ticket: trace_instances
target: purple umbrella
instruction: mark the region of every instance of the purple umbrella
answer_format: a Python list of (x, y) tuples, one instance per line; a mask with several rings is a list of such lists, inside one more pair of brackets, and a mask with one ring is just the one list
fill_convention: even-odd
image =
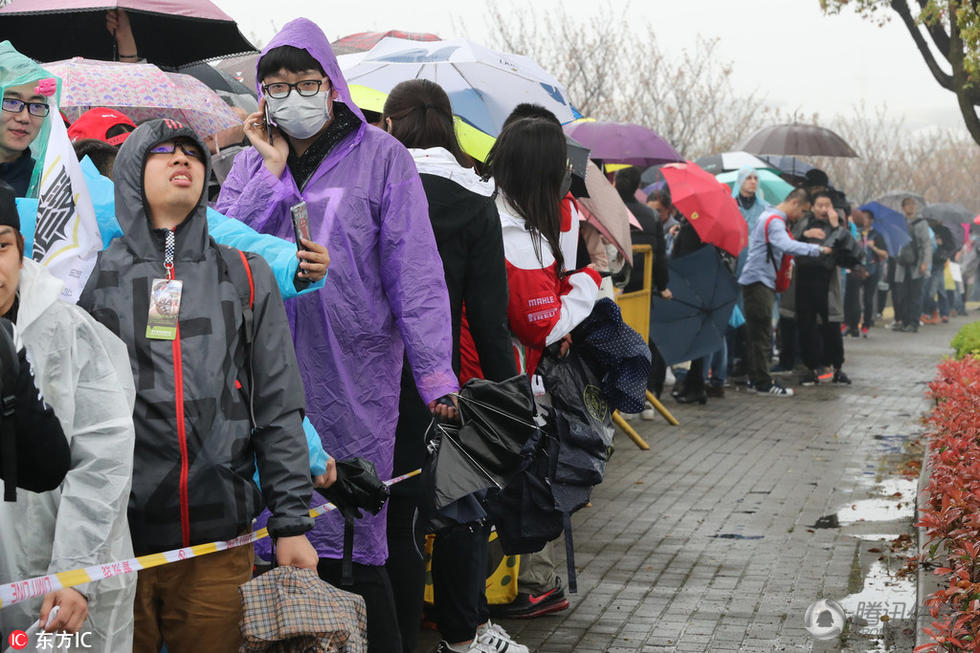
[(564, 127), (566, 135), (571, 136), (591, 150), (591, 158), (601, 160), (606, 163), (616, 163), (640, 166), (646, 166), (674, 162), (684, 162), (683, 157), (661, 137), (650, 129), (635, 124), (592, 121), (576, 121)]

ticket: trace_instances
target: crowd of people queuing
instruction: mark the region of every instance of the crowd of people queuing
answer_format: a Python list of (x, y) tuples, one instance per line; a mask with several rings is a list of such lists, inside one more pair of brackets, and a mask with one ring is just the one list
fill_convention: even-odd
[[(369, 117), (355, 104), (326, 36), (316, 24), (301, 18), (286, 25), (263, 49), (257, 65), (259, 110), (242, 118), (240, 151), (220, 185), (213, 182), (211, 150), (219, 144), (170, 119), (136, 123), (114, 109), (94, 109), (67, 128), (80, 158), (89, 157), (114, 190), (114, 220), (99, 225), (105, 246), (76, 305), (60, 300), (63, 284), (27, 254), (16, 202), (36, 188), (40, 153), (31, 148), (53, 115), (41, 86), (48, 73), (5, 43), (0, 45), (0, 313), (16, 330), (0, 324), (0, 361), (19, 360), (16, 396), (16, 449), (0, 448), (5, 483), (26, 489), (0, 504), (3, 523), (28, 525), (0, 532), (0, 583), (236, 537), (264, 524), (272, 540), (64, 589), (0, 610), (0, 628), (4, 633), (38, 622), (45, 631), (91, 632), (90, 646), (101, 651), (237, 651), (241, 642), (241, 585), (252, 577), (256, 559), (305, 569), (364, 598), (369, 652), (415, 651), (426, 576), (418, 478), (393, 486), (387, 510), (355, 521), (352, 551), (346, 552), (343, 516), (309, 517), (314, 488), (329, 488), (337, 478), (337, 460), (364, 458), (383, 480), (419, 469), (427, 456), (424, 434), (431, 421), (457, 417), (456, 392), (472, 377), (501, 381), (526, 373), (541, 401), (548, 399), (534, 374), (546, 350), (567, 351), (573, 328), (590, 316), (609, 261), (581, 244), (579, 207), (569, 192), (571, 172), (561, 123), (545, 108), (517, 106), (483, 164), (465, 154), (457, 141), (449, 98), (439, 85), (422, 79), (403, 82), (391, 90), (380, 116)], [(741, 169), (732, 194), (749, 228), (748, 247), (725, 261), (740, 284), (739, 312), (744, 318), (712, 354), (671, 370), (651, 340), (648, 388), (658, 399), (672, 374), (676, 401), (689, 404), (724, 397), (729, 377), (768, 397), (794, 394), (774, 376), (800, 369), (800, 384), (851, 383), (843, 369), (845, 336), (868, 336), (892, 290), (896, 328), (907, 332), (965, 310), (966, 288), (946, 290), (943, 267), (952, 259), (975, 271), (977, 255), (971, 240), (958, 252), (934, 237), (913, 199), (903, 205), (913, 243), (891, 258), (869, 212), (844, 204), (826, 178), (816, 178), (772, 206), (759, 193), (757, 171)], [(536, 617), (570, 606), (550, 546), (522, 557), (515, 600), (490, 607), (484, 594), (491, 523), (475, 495), (453, 507), (431, 544), (432, 619), (443, 636), (438, 651), (528, 651), (489, 617)], [(707, 246), (664, 188), (639, 201), (640, 170), (630, 167), (615, 174), (615, 187), (640, 224), (633, 243), (652, 245), (653, 291), (670, 300), (669, 262)], [(297, 240), (293, 222), (299, 206), (308, 214), (309, 234)], [(293, 244), (291, 261), (272, 255), (282, 240)], [(795, 273), (787, 276), (786, 256), (795, 256)], [(125, 16), (109, 12), (115, 32)], [(119, 52), (136, 50), (124, 34)]]

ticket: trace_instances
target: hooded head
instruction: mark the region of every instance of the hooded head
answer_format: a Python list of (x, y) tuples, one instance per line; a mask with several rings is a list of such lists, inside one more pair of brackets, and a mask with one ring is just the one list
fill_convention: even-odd
[[(759, 172), (754, 167), (748, 166), (744, 166), (738, 170), (736, 179), (732, 189), (732, 197), (737, 198), (741, 192), (742, 187), (746, 180), (751, 175), (755, 175), (758, 180)], [(755, 191), (756, 199), (764, 201), (758, 184)]]
[[(57, 108), (60, 96), (61, 82), (28, 57), (18, 52), (8, 40), (0, 43), (0, 96), (53, 104), (46, 117), (31, 116), (27, 106), (17, 115), (7, 111), (0, 113), (0, 147), (17, 149), (29, 147), (36, 162), (27, 196), (36, 196), (43, 160), (51, 127), (51, 120), (61, 119)], [(13, 125), (14, 120), (21, 120), (21, 125)]]
[[(256, 88), (258, 95), (262, 96), (262, 79), (257, 72), (262, 69), (262, 60), (272, 51), (283, 46), (289, 46), (306, 51), (320, 66), (333, 87), (332, 99), (343, 103), (364, 123), (364, 117), (361, 111), (352, 100), (348, 86), (326, 36), (316, 24), (305, 18), (298, 18), (286, 24), (280, 32), (265, 46), (257, 63)], [(290, 97), (296, 93), (291, 92)]]
[[(162, 258), (162, 249), (152, 234), (151, 215), (154, 207), (166, 202), (170, 206), (186, 202), (188, 213), (176, 230), (175, 260), (200, 260), (208, 238), (206, 217), (207, 201), (207, 180), (210, 174), (210, 156), (207, 147), (194, 131), (173, 120), (158, 119), (144, 123), (131, 133), (120, 149), (114, 167), (116, 213), (127, 245), (138, 256), (151, 259)], [(201, 155), (200, 159), (188, 156), (178, 147), (173, 154), (152, 154), (151, 150), (162, 143), (192, 143)], [(200, 189), (195, 198), (186, 197), (189, 190)]]

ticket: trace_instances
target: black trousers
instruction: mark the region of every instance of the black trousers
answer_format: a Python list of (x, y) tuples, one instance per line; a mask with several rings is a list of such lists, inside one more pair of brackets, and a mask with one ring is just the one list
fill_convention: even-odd
[(907, 278), (903, 281), (895, 284), (893, 288), (893, 300), (895, 304), (896, 320), (904, 325), (917, 327), (921, 315), (924, 278), (914, 279)]
[(455, 526), (438, 532), (434, 541), (431, 564), (436, 621), (443, 638), (450, 644), (474, 639), (477, 627), (488, 621), (489, 615), (485, 592), (487, 576), (489, 525), (468, 524)]
[(647, 341), (651, 354), (651, 367), (648, 376), (647, 388), (659, 399), (663, 390), (665, 381), (667, 365), (652, 340)]
[(757, 387), (766, 386), (771, 382), (769, 371), (772, 335), (772, 315), (775, 297), (774, 291), (759, 281), (742, 287), (745, 307), (747, 360), (747, 370), (750, 382)]
[(876, 309), (877, 286), (880, 278), (876, 273), (864, 279), (859, 279), (852, 273), (848, 273), (846, 281), (844, 303), (844, 322), (850, 328), (855, 329), (860, 325), (867, 327), (873, 326)]
[(387, 525), (387, 536), (389, 557), (385, 565), (392, 587), (402, 644), (402, 653), (414, 653), (418, 638), (423, 608), (423, 600), (426, 570), (423, 552), (425, 535), (418, 523), (417, 501), (414, 495), (391, 494), (388, 502)]
[(797, 323), (795, 318), (781, 316), (778, 321), (777, 328), (779, 347), (779, 362), (782, 367), (787, 370), (792, 370), (796, 364), (798, 356), (798, 346)]
[(828, 288), (826, 284), (817, 279), (812, 283), (807, 283), (797, 278), (796, 315), (800, 346), (800, 357), (808, 369), (814, 370), (823, 365), (831, 365), (837, 370), (843, 365), (843, 342), (839, 322), (830, 322), (828, 314)]
[(339, 588), (362, 596), (366, 602), (367, 618), (368, 653), (396, 653), (403, 650), (391, 583), (384, 567), (353, 563), (353, 585), (345, 586), (340, 584), (342, 573), (342, 560), (320, 558), (318, 566), (318, 573), (320, 578)]

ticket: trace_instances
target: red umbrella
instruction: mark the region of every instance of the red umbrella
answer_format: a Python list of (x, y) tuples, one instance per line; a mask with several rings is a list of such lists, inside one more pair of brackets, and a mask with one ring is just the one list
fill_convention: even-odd
[(695, 164), (689, 163), (664, 165), (661, 169), (670, 190), (671, 201), (689, 221), (703, 242), (715, 245), (736, 257), (746, 246), (748, 239), (748, 227), (728, 187)]
[(392, 37), (418, 41), (437, 41), (442, 39), (438, 36), (430, 33), (419, 33), (396, 30), (391, 30), (384, 32), (364, 32), (352, 34), (342, 37), (331, 43), (333, 51), (337, 56), (356, 52), (365, 52), (372, 49), (382, 38)]

